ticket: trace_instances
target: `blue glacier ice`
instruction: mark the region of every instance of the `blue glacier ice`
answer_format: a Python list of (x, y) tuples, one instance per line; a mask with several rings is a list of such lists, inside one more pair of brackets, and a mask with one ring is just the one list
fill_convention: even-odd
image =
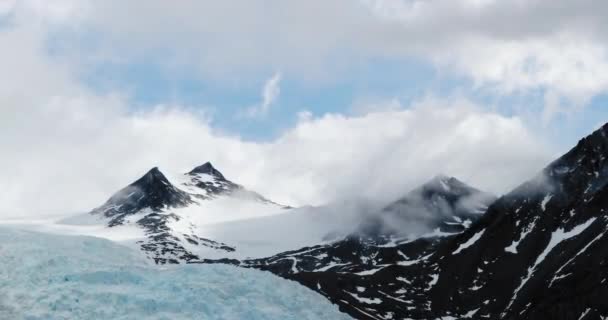
[(163, 267), (152, 265), (137, 252), (109, 241), (91, 237), (61, 236), (0, 228), (0, 319), (199, 319), (298, 319), (350, 319), (322, 296), (294, 282), (281, 279), (269, 273), (221, 265), (187, 265)]

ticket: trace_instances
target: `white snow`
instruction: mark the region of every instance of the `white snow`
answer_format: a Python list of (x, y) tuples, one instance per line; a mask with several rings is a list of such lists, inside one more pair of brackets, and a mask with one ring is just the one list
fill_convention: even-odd
[(432, 287), (438, 283), (439, 278), (439, 274), (432, 274), (430, 275), (432, 279), (431, 280), (428, 284), (427, 291), (431, 289)]
[(518, 240), (513, 241), (511, 245), (505, 248), (505, 251), (508, 252), (516, 254), (518, 253), (517, 248), (518, 247), (520, 242), (524, 240), (526, 237), (534, 228), (538, 219), (539, 218), (535, 218), (527, 227), (527, 228), (523, 231)]
[(363, 271), (356, 273), (354, 273), (355, 275), (364, 276), (372, 275), (381, 270), (391, 265), (382, 265), (381, 267), (373, 269)]
[(350, 319), (322, 296), (292, 281), (287, 281), (266, 272), (219, 265), (154, 266), (134, 251), (106, 240), (88, 237), (51, 235), (0, 228), (0, 289), (0, 319), (210, 319)]
[(541, 203), (541, 207), (542, 211), (544, 211), (546, 210), (546, 206), (548, 203), (553, 197), (553, 195), (551, 194), (549, 194), (545, 196)]
[[(324, 207), (305, 207), (291, 210), (283, 210), (283, 213), (274, 215), (213, 224), (208, 224), (194, 227), (193, 232), (202, 237), (225, 243), (236, 248), (236, 252), (228, 252), (213, 250), (204, 248), (197, 253), (201, 256), (211, 258), (233, 258), (238, 259), (267, 257), (279, 253), (331, 242), (342, 238), (325, 239), (329, 233), (345, 234), (352, 230), (357, 223), (347, 217), (341, 219), (337, 211), (332, 211)], [(188, 229), (186, 224), (183, 228)]]
[(475, 309), (468, 312), (462, 317), (464, 318), (473, 318), (475, 314), (479, 311), (479, 307), (478, 309)]
[(392, 296), (382, 291), (377, 291), (386, 297), (390, 299), (395, 300), (395, 301), (407, 304), (411, 304), (414, 302), (411, 300), (405, 300), (395, 297)]
[(413, 241), (411, 240), (413, 239), (409, 236), (401, 237), (395, 237), (391, 236), (389, 241), (388, 242), (384, 244), (378, 245), (378, 247), (385, 248), (390, 247), (394, 247), (405, 242)]
[[(185, 223), (191, 223), (197, 226), (201, 226), (261, 217), (284, 213), (285, 211), (282, 207), (274, 204), (254, 200), (242, 195), (225, 196), (210, 200), (203, 200), (199, 201), (199, 205), (193, 205), (183, 208), (173, 209), (170, 211), (181, 217)], [(172, 227), (177, 229), (183, 226), (176, 222)]]
[(583, 319), (590, 311), (592, 309), (588, 308), (580, 315), (581, 316), (577, 319), (579, 320)]
[(409, 284), (412, 284), (410, 283), (412, 282), (407, 279), (403, 277), (397, 277), (396, 280)]
[(519, 292), (524, 286), (531, 277), (534, 272), (536, 268), (556, 246), (560, 243), (578, 235), (588, 228), (596, 219), (595, 216), (584, 223), (573, 228), (566, 233), (562, 227), (553, 232), (549, 243), (542, 253), (538, 256), (535, 262), (528, 270), (528, 272), (516, 290), (515, 288), (514, 294), (509, 304), (506, 309), (507, 311), (515, 301)]
[(293, 273), (297, 273), (299, 272), (296, 266), (297, 266), (297, 262), (298, 262), (296, 258), (294, 257), (289, 257), (286, 259), (291, 259), (293, 263), (291, 268), (291, 272)]
[(408, 266), (416, 264), (420, 262), (424, 261), (434, 254), (435, 253), (432, 253), (426, 256), (424, 256), (414, 260), (410, 260), (409, 257), (408, 257), (400, 251), (398, 249), (397, 253), (405, 259), (407, 260), (405, 261), (399, 261), (398, 260), (397, 265), (404, 266)]
[[(202, 205), (193, 205), (192, 207), (170, 211), (180, 216), (181, 220), (169, 222), (169, 226), (173, 229), (173, 235), (183, 240), (183, 234), (193, 234), (200, 237), (224, 243), (237, 248), (235, 253), (192, 244), (187, 241), (182, 241), (182, 245), (200, 257), (212, 259), (229, 258), (236, 259), (268, 257), (281, 252), (322, 244), (341, 239), (339, 235), (349, 233), (358, 223), (357, 217), (340, 214), (341, 210), (334, 207), (308, 207), (286, 210), (276, 205), (245, 199), (223, 197), (215, 199), (200, 201)], [(42, 221), (22, 221), (16, 220), (0, 221), (0, 225), (17, 225), (22, 229), (72, 235), (86, 235), (104, 238), (135, 247), (138, 240), (145, 239), (144, 231), (134, 223), (146, 214), (142, 211), (126, 218), (127, 224), (110, 228), (106, 226), (107, 220), (99, 215), (93, 215), (86, 213)], [(331, 239), (324, 238), (331, 233), (336, 233), (338, 237)]]
[(332, 261), (327, 265), (321, 268), (313, 270), (312, 272), (324, 272), (329, 270), (334, 267), (347, 265), (350, 263), (337, 263)]
[(429, 238), (444, 237), (454, 235), (459, 233), (450, 233), (441, 231), (440, 228), (437, 228), (432, 231), (432, 232), (424, 234), (419, 237), (412, 238), (411, 240), (414, 240), (418, 238)]
[(362, 303), (369, 304), (378, 304), (382, 303), (382, 300), (378, 298), (368, 299), (370, 298), (361, 297), (358, 295), (357, 294), (346, 291), (345, 292), (347, 293), (357, 300)]
[(476, 233), (467, 241), (459, 246), (452, 254), (455, 255), (459, 253), (465, 249), (469, 248), (471, 246), (481, 238), (485, 231), (485, 229), (482, 230)]
[(517, 247), (519, 244), (519, 243), (522, 238), (520, 238), (520, 240), (514, 241), (513, 241), (511, 245), (505, 248), (505, 251), (508, 252), (512, 253), (517, 254)]
[(482, 288), (482, 286), (476, 285), (475, 285), (469, 289), (472, 291), (476, 291)]
[(568, 275), (564, 275), (560, 276), (559, 275), (563, 269), (573, 261), (577, 257), (581, 254), (585, 252), (591, 245), (597, 241), (602, 237), (605, 235), (606, 231), (604, 231), (597, 236), (588, 243), (583, 249), (578, 252), (555, 272), (555, 275), (551, 282), (549, 286), (550, 287), (553, 285), (554, 281), (558, 280), (558, 279), (566, 277)]

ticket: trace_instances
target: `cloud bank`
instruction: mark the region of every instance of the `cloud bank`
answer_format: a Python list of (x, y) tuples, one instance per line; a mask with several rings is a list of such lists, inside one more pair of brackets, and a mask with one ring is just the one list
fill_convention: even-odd
[[(236, 76), (267, 74), (273, 70), (280, 70), (314, 82), (331, 81), (368, 60), (394, 59), (401, 60), (414, 59), (431, 64), (443, 72), (463, 76), (472, 81), (474, 87), (504, 95), (538, 93), (544, 95), (546, 120), (560, 112), (568, 112), (584, 106), (593, 97), (606, 92), (608, 88), (608, 24), (603, 13), (608, 11), (608, 4), (600, 1), (538, 0), (497, 1), (493, 0), (352, 0), (269, 1), (212, 1), (186, 0), (176, 4), (161, 0), (106, 1), (66, 0), (47, 2), (32, 0), (6, 1), (0, 7), (0, 12), (8, 12), (14, 20), (52, 24), (60, 36), (56, 38), (66, 60), (86, 65), (109, 61), (126, 63), (145, 58), (162, 57), (163, 64), (169, 69), (181, 66), (198, 69), (203, 76), (219, 81), (230, 81)], [(83, 45), (74, 44), (84, 37), (90, 40)]]
[[(251, 70), (279, 70), (321, 82), (348, 68), (364, 57), (425, 57), (437, 65), (468, 75), (480, 86), (491, 86), (503, 92), (543, 88), (559, 102), (563, 96), (582, 101), (607, 88), (605, 42), (598, 41), (606, 25), (598, 10), (587, 10), (586, 1), (579, 7), (563, 1), (552, 2), (559, 8), (542, 15), (548, 5), (534, 0), (509, 9), (493, 1), (425, 1), (401, 2), (397, 9), (382, 1), (327, 1), (278, 2), (266, 6), (254, 1), (240, 2), (182, 1), (180, 6), (164, 1), (21, 1), (0, 2), (0, 45), (0, 68), (5, 76), (0, 77), (0, 217), (34, 217), (90, 210), (155, 165), (170, 174), (182, 172), (209, 160), (229, 178), (282, 203), (294, 205), (319, 204), (359, 197), (385, 201), (393, 200), (438, 173), (452, 175), (478, 188), (501, 194), (541, 169), (553, 154), (519, 117), (499, 115), (462, 97), (424, 97), (404, 106), (396, 99), (386, 106), (379, 102), (357, 114), (326, 113), (322, 115), (302, 114), (296, 124), (271, 141), (254, 142), (218, 131), (200, 106), (171, 105), (133, 106), (122, 91), (102, 94), (90, 90), (79, 78), (83, 70), (100, 61), (130, 61), (156, 52), (166, 58), (167, 65), (183, 64), (200, 68), (201, 73), (218, 79)], [(262, 107), (267, 110), (279, 95), (280, 74), (276, 73), (265, 86)], [(528, 23), (529, 5), (539, 16), (538, 24), (507, 30), (499, 13)], [(565, 19), (575, 27), (566, 32), (561, 13), (577, 12), (580, 19)], [(75, 37), (91, 36), (87, 46), (69, 45)], [(47, 45), (49, 38), (59, 39), (52, 51)], [(165, 47), (183, 48), (164, 56)]]
[(0, 211), (2, 216), (35, 216), (83, 211), (100, 204), (111, 194), (137, 178), (154, 165), (169, 174), (185, 172), (206, 161), (211, 161), (229, 178), (263, 194), (276, 201), (294, 205), (315, 204), (361, 198), (379, 201), (391, 201), (439, 172), (456, 176), (483, 189), (500, 193), (514, 186), (541, 168), (549, 159), (549, 151), (517, 118), (507, 118), (483, 111), (465, 100), (449, 101), (428, 98), (402, 110), (380, 112), (357, 116), (330, 114), (315, 118), (302, 118), (298, 123), (275, 140), (262, 143), (246, 141), (238, 137), (224, 135), (215, 131), (208, 120), (179, 106), (158, 106), (151, 111), (139, 113), (128, 112), (128, 106), (118, 98), (89, 96), (74, 97), (54, 97), (47, 102), (35, 105), (35, 112), (24, 112), (23, 108), (2, 111), (14, 112), (15, 116), (3, 130), (2, 149), (4, 155), (0, 160)]

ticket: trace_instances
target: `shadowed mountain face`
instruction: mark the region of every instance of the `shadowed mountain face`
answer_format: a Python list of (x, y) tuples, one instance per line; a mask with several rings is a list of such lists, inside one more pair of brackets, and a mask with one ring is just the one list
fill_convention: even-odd
[(212, 166), (210, 162), (207, 162), (202, 165), (195, 168), (188, 173), (189, 175), (194, 176), (198, 175), (199, 174), (205, 174), (213, 176), (223, 180), (226, 180), (222, 173)]
[[(605, 281), (608, 276), (607, 262), (606, 211), (608, 207), (608, 168), (607, 164), (608, 148), (607, 125), (579, 142), (575, 148), (548, 166), (539, 176), (516, 189), (493, 204), (482, 219), (468, 231), (442, 245), (435, 256), (439, 279), (430, 297), (434, 304), (434, 309), (459, 314), (476, 307), (480, 316), (508, 319), (595, 319), (608, 315), (608, 306), (603, 298), (608, 291)], [(474, 300), (490, 297), (487, 303), (475, 305)]]
[(494, 196), (471, 187), (453, 177), (438, 176), (387, 206), (377, 214), (372, 215), (362, 222), (357, 233), (361, 236), (375, 241), (379, 244), (385, 243), (395, 238), (402, 238), (418, 233), (422, 230), (434, 230), (439, 234), (458, 233), (470, 226), (473, 221), (477, 220), (492, 202), (496, 200)]
[(116, 193), (102, 206), (93, 210), (91, 214), (101, 214), (110, 219), (108, 223), (110, 227), (123, 224), (126, 217), (138, 213), (145, 209), (152, 211), (158, 211), (169, 208), (183, 207), (193, 203), (191, 196), (187, 193), (178, 189), (172, 185), (156, 166), (139, 179)]
[(536, 177), (494, 202), (478, 220), (461, 233), (441, 238), (421, 238), (414, 241), (372, 245), (354, 237), (326, 246), (319, 246), (286, 253), (265, 259), (248, 262), (250, 266), (270, 271), (283, 277), (297, 281), (327, 297), (344, 311), (359, 319), (535, 319), (582, 320), (605, 319), (608, 315), (608, 252), (607, 217), (608, 201), (608, 124), (581, 141), (569, 152), (548, 166)]

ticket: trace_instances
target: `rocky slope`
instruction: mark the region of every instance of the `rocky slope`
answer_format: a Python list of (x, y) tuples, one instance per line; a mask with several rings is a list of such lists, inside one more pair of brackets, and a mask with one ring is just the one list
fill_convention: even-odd
[[(356, 239), (349, 239), (328, 247), (317, 247), (250, 262), (254, 266), (299, 282), (324, 295), (346, 312), (359, 319), (536, 319), (581, 320), (604, 319), (608, 316), (608, 304), (605, 299), (608, 289), (608, 238), (607, 234), (608, 184), (608, 124), (581, 141), (569, 152), (551, 164), (535, 177), (493, 203), (478, 221), (461, 233), (434, 240), (426, 239), (387, 245), (366, 246)], [(366, 256), (363, 261), (353, 257)], [(323, 264), (314, 261), (331, 261)]]
[[(454, 178), (439, 176), (387, 206), (381, 211), (366, 218), (357, 230), (344, 239), (328, 244), (282, 253), (269, 258), (241, 261), (223, 261), (269, 271), (286, 278), (297, 281), (318, 292), (340, 306), (342, 310), (357, 318), (368, 319), (400, 319), (411, 309), (426, 307), (429, 303), (426, 293), (435, 278), (423, 274), (410, 276), (409, 272), (426, 264), (444, 238), (456, 236), (467, 229), (496, 198), (469, 186)], [(413, 292), (417, 287), (421, 293), (404, 298), (407, 292)]]

